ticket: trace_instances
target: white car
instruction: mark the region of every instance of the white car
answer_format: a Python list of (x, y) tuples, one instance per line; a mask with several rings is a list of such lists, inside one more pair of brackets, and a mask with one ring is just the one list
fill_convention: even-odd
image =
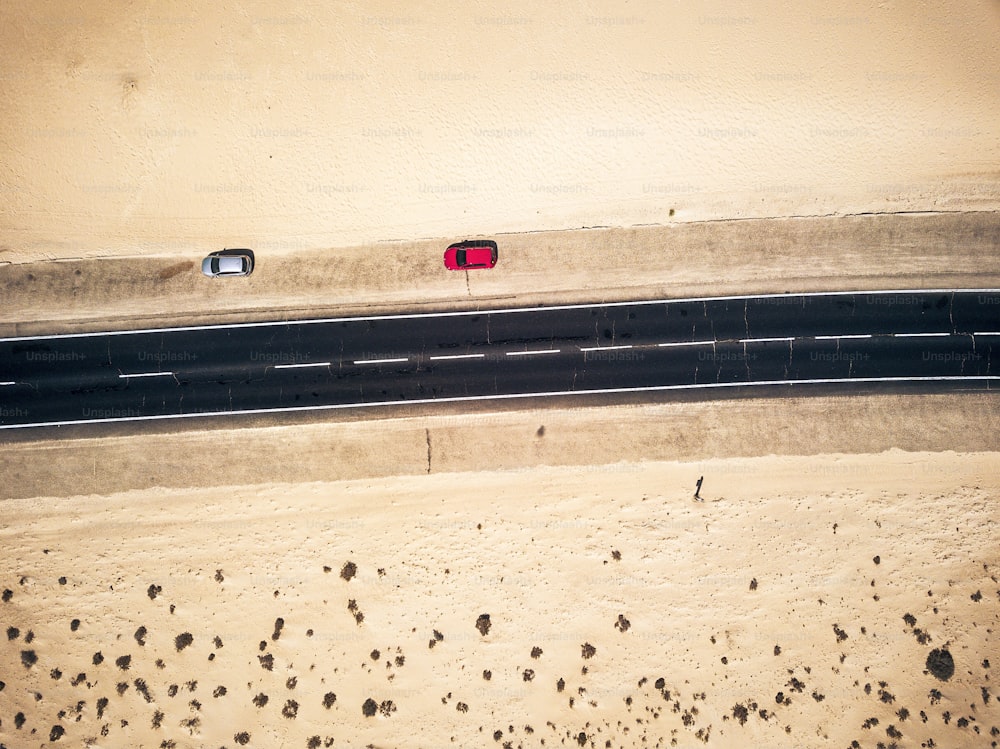
[(229, 249), (218, 252), (212, 253), (202, 261), (202, 271), (204, 275), (211, 277), (248, 276), (252, 273), (254, 266), (254, 257), (252, 251), (247, 249)]

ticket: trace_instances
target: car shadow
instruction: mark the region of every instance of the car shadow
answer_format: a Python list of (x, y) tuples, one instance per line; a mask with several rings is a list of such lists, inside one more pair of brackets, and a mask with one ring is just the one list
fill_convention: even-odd
[(255, 268), (255, 256), (253, 250), (246, 248), (230, 248), (210, 253), (209, 256), (221, 256), (244, 255), (249, 256)]

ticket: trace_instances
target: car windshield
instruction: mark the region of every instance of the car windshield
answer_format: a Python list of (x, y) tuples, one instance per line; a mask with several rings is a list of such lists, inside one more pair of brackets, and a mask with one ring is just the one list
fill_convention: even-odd
[(465, 249), (460, 249), (456, 251), (456, 264), (463, 267), (466, 263), (467, 254)]

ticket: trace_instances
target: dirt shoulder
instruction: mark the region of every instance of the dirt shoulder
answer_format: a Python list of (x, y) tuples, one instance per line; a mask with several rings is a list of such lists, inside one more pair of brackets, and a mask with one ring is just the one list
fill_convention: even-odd
[[(1000, 422), (991, 393), (942, 395), (868, 395), (738, 399), (700, 402), (640, 404), (581, 408), (546, 408), (333, 422), (316, 421), (279, 426), (249, 426), (242, 428), (193, 428), (188, 424), (162, 427), (163, 432), (66, 439), (18, 432), (17, 439), (0, 445), (0, 472), (8, 478), (0, 490), (1, 499), (110, 493), (158, 487), (189, 488), (277, 482), (296, 483), (479, 471), (525, 472), (539, 466), (576, 466), (590, 473), (630, 476), (646, 463), (658, 461), (703, 461), (706, 475), (713, 460), (766, 456), (877, 453), (892, 449), (907, 451), (1000, 451)], [(716, 480), (709, 476), (706, 489)]]
[(386, 243), (321, 250), (258, 251), (255, 274), (247, 279), (210, 279), (200, 275), (201, 254), (47, 261), (0, 266), (0, 285), (4, 290), (4, 304), (0, 314), (0, 336), (340, 315), (372, 314), (424, 309), (456, 309), (729, 294), (897, 288), (1000, 287), (1000, 214), (993, 212), (958, 213), (871, 215), (840, 217), (715, 221), (656, 226), (498, 235), (501, 260), (493, 271), (462, 273), (445, 271), (440, 257), (446, 244), (458, 238)]

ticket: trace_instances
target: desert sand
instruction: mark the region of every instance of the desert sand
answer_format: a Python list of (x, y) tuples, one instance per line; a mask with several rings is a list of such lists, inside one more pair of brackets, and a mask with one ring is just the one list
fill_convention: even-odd
[(917, 7), (857, 0), (837, 4), (706, 0), (693, 5), (645, 0), (628, 4), (512, 1), (501, 5), (424, 3), (408, 6), (382, 0), (333, 6), (312, 1), (281, 7), (265, 0), (213, 5), (184, 0), (166, 6), (10, 0), (0, 8), (0, 43), (9, 53), (0, 72), (3, 161), (0, 167), (0, 259), (76, 258), (106, 255), (192, 254), (234, 245), (274, 252), (340, 247), (390, 240), (755, 217), (839, 215), (864, 212), (995, 210), (999, 207), (1000, 121), (997, 110), (1000, 10), (992, 0), (926, 0)]
[[(1000, 416), (994, 393), (869, 393), (555, 407), (526, 402), (465, 413), (452, 409), (320, 418), (3, 434), (0, 458), (0, 747), (747, 747), (965, 747), (1000, 743), (998, 667)], [(610, 2), (447, 6), (437, 3), (159, 5), (10, 1), (0, 5), (0, 314), (2, 336), (275, 318), (778, 291), (999, 286), (1000, 116), (997, 97), (1000, 9), (995, 2), (897, 4), (855, 0), (839, 4)], [(488, 275), (445, 274), (439, 253), (453, 239), (489, 235), (501, 239), (501, 264)], [(245, 284), (223, 286), (199, 276), (200, 257), (226, 246), (254, 247), (259, 267)]]
[[(993, 682), (1000, 589), (995, 534), (1000, 471), (996, 453), (890, 453), (644, 463), (341, 481), (7, 500), (2, 542), (10, 563), (3, 571), (3, 736), (7, 745), (127, 746), (554, 746), (877, 746), (988, 746), (998, 732), (1000, 701)], [(949, 652), (954, 672), (928, 673), (927, 658), (935, 649)], [(692, 501), (694, 480), (704, 474), (703, 502)]]

